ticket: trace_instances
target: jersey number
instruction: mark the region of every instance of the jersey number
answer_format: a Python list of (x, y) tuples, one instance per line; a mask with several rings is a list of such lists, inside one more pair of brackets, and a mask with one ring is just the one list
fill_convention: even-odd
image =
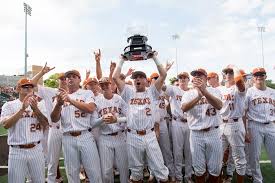
[(85, 117), (88, 115), (84, 112), (79, 111), (81, 110), (76, 110), (75, 113), (75, 118)]
[(161, 102), (159, 105), (160, 110), (161, 109), (165, 109), (165, 102)]
[(144, 109), (146, 110), (146, 114), (147, 116), (151, 116), (151, 109), (149, 108)]
[(40, 123), (36, 123), (38, 124), (31, 124), (30, 127), (30, 132), (36, 132), (36, 130), (39, 130), (40, 132), (41, 128)]
[(229, 107), (230, 111), (233, 111), (234, 109), (234, 103), (229, 103)]
[(214, 108), (209, 108), (211, 109), (207, 109), (206, 114), (208, 116), (215, 116), (216, 114), (216, 109)]

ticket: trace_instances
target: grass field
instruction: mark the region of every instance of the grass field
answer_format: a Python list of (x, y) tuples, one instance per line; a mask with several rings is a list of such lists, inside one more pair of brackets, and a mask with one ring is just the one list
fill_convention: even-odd
[[(275, 170), (273, 169), (272, 168), (271, 163), (262, 163), (261, 166), (262, 173), (264, 178), (264, 183), (275, 183)], [(269, 160), (268, 156), (264, 148), (262, 148), (261, 160)], [(0, 176), (0, 183), (7, 183), (7, 175), (3, 175), (5, 176)], [(67, 182), (66, 174), (64, 169), (62, 169), (61, 172), (64, 179), (64, 183), (68, 183)], [(0, 127), (0, 135), (8, 134), (7, 133), (7, 131), (2, 127)], [(60, 163), (60, 166), (64, 166), (64, 162), (62, 160)], [(118, 183), (119, 181), (118, 177), (116, 177), (115, 182)], [(246, 180), (245, 183), (249, 183), (252, 181)], [(236, 182), (234, 177), (234, 183)]]

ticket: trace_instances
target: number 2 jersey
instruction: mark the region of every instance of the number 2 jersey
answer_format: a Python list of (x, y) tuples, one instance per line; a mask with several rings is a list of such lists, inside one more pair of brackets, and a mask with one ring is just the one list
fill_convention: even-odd
[[(219, 111), (210, 104), (208, 102), (205, 96), (203, 96), (195, 105), (195, 106), (188, 111), (186, 112), (187, 116), (187, 119), (190, 130), (199, 130), (211, 127), (219, 126), (221, 123), (221, 118), (219, 112)], [(183, 93), (182, 99), (182, 103), (181, 104), (187, 103), (199, 96), (198, 95), (198, 91), (195, 89), (191, 89)], [(215, 88), (210, 87), (206, 87), (207, 91), (211, 94), (217, 98), (221, 100), (221, 94), (219, 90)]]
[[(8, 145), (21, 145), (34, 143), (40, 141), (43, 137), (43, 131), (42, 127), (37, 119), (34, 114), (33, 111), (29, 105), (24, 111), (22, 116), (12, 127), (8, 129)], [(13, 115), (19, 111), (22, 107), (23, 103), (18, 99), (11, 101), (4, 104), (2, 108), (1, 117), (1, 122), (6, 118), (7, 118)], [(43, 100), (39, 102), (38, 103), (38, 107), (42, 114), (43, 114), (48, 118), (46, 110), (44, 101)]]
[(158, 102), (159, 92), (156, 88), (155, 85), (152, 85), (143, 92), (136, 92), (135, 88), (127, 85), (126, 84), (121, 94), (122, 99), (127, 103), (127, 127), (134, 130), (142, 130), (149, 129), (153, 128), (155, 123), (157, 121), (156, 117), (159, 115), (155, 115), (158, 110), (157, 111), (156, 103)]

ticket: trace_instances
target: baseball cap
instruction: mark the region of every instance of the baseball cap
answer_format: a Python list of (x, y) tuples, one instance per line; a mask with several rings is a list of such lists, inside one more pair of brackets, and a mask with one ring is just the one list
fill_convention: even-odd
[(152, 79), (156, 77), (159, 77), (159, 74), (155, 72), (150, 75), (150, 79)]
[(253, 75), (257, 73), (262, 73), (266, 74), (266, 72), (264, 68), (263, 68), (257, 67), (259, 68), (254, 68), (252, 72)]
[(230, 70), (230, 71), (234, 71), (232, 67), (228, 66), (226, 67), (221, 71), (224, 73), (225, 73)]
[(85, 80), (84, 80), (83, 84), (84, 86), (90, 83), (96, 83), (97, 85), (98, 81), (94, 76), (93, 78), (89, 78)]
[(218, 74), (214, 72), (210, 72), (207, 74), (207, 78), (214, 78), (218, 76)]
[(108, 77), (103, 77), (99, 80), (99, 84), (104, 83), (111, 83), (111, 82)]
[(193, 70), (190, 74), (193, 76), (195, 76), (196, 73), (200, 73), (206, 76), (207, 78), (207, 72), (203, 69), (201, 68), (197, 68), (199, 69)]
[(65, 73), (58, 73), (58, 75), (57, 79), (60, 79), (65, 78)]
[(178, 74), (177, 77), (178, 78), (182, 77), (181, 76), (189, 78), (189, 74), (186, 72), (182, 72)]
[(131, 79), (135, 79), (138, 77), (136, 76), (141, 76), (147, 79), (146, 74), (144, 72), (140, 71), (136, 71), (132, 73)]
[(79, 72), (80, 71), (74, 70), (70, 70), (65, 73), (65, 77), (68, 77), (69, 74), (73, 74), (79, 77), (80, 79), (81, 77), (81, 76)]
[(33, 81), (29, 79), (25, 78), (21, 78), (17, 83), (17, 86), (22, 87), (20, 86), (30, 85), (34, 86)]

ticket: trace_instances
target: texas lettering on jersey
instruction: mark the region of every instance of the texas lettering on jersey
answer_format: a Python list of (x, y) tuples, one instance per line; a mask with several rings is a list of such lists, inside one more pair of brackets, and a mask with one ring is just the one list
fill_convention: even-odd
[(208, 104), (208, 102), (206, 98), (204, 97), (202, 97), (197, 103), (196, 105), (199, 105)]
[(132, 98), (130, 101), (130, 105), (140, 105), (151, 104), (150, 98)]
[(181, 101), (182, 100), (182, 96), (178, 95), (176, 95), (176, 100)]
[(101, 117), (106, 114), (111, 113), (123, 114), (122, 113), (121, 111), (123, 110), (121, 108), (114, 106), (110, 106), (112, 107), (107, 107), (103, 108), (100, 110), (98, 112), (100, 116)]
[(23, 118), (36, 118), (34, 113), (32, 112), (34, 111), (29, 111), (25, 110), (22, 115)]
[(223, 100), (230, 101), (234, 101), (235, 97), (234, 95), (228, 94), (227, 95), (223, 95)]
[(255, 106), (258, 104), (273, 104), (271, 105), (275, 106), (275, 99), (270, 98), (266, 97), (260, 97), (256, 98), (252, 100), (252, 104)]

